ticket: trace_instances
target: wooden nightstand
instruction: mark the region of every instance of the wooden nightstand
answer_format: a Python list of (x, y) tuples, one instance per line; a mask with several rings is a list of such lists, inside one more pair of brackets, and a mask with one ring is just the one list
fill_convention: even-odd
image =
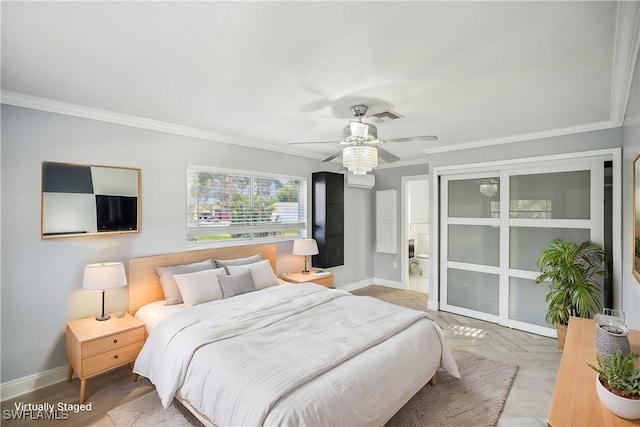
[(304, 283), (311, 282), (325, 286), (331, 288), (333, 287), (334, 277), (332, 273), (325, 271), (321, 274), (313, 274), (323, 270), (313, 270), (308, 274), (296, 273), (282, 276), (283, 280), (293, 283)]
[(80, 404), (85, 402), (86, 379), (95, 376), (110, 370), (134, 362), (144, 343), (145, 337), (145, 326), (143, 322), (126, 313), (119, 319), (114, 313), (108, 321), (98, 321), (93, 317), (71, 321), (67, 323), (66, 340), (66, 350), (70, 365), (68, 379), (71, 383), (74, 370), (80, 380)]

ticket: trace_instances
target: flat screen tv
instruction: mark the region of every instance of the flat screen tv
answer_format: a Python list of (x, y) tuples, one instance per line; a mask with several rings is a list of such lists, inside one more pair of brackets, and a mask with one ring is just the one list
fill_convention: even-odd
[(97, 232), (116, 231), (130, 231), (137, 230), (137, 197), (129, 196), (118, 196), (96, 195), (97, 223)]

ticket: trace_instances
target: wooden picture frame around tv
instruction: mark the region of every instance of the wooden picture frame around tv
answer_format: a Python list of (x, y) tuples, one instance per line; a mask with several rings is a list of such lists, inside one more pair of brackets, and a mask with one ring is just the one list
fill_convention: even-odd
[(141, 228), (141, 169), (125, 167), (66, 163), (44, 161), (42, 166), (41, 211), (41, 239), (135, 233), (139, 233)]

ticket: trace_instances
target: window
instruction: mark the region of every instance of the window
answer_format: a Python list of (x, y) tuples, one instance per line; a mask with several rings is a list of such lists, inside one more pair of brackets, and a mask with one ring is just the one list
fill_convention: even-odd
[(306, 206), (307, 194), (305, 178), (254, 174), (250, 172), (236, 171), (189, 165), (187, 172), (187, 240), (204, 243), (216, 241), (271, 239), (304, 237), (306, 233)]

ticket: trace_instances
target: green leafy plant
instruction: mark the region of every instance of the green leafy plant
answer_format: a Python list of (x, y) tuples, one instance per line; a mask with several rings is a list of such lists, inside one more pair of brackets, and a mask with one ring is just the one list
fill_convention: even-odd
[(639, 356), (633, 353), (625, 353), (618, 351), (597, 360), (597, 366), (590, 364), (587, 365), (599, 374), (601, 379), (607, 381), (602, 384), (612, 393), (626, 398), (635, 399), (640, 399), (640, 368), (636, 368), (635, 363)]
[(607, 275), (603, 262), (608, 258), (603, 249), (599, 244), (590, 241), (586, 241), (579, 244), (572, 242), (555, 239), (545, 249), (537, 261), (537, 265), (541, 273), (536, 280), (537, 284), (549, 281), (549, 290), (545, 297), (548, 307), (546, 319), (550, 324), (567, 324), (570, 316), (590, 318), (592, 314), (600, 311), (601, 307), (599, 298), (600, 286), (596, 279)]

